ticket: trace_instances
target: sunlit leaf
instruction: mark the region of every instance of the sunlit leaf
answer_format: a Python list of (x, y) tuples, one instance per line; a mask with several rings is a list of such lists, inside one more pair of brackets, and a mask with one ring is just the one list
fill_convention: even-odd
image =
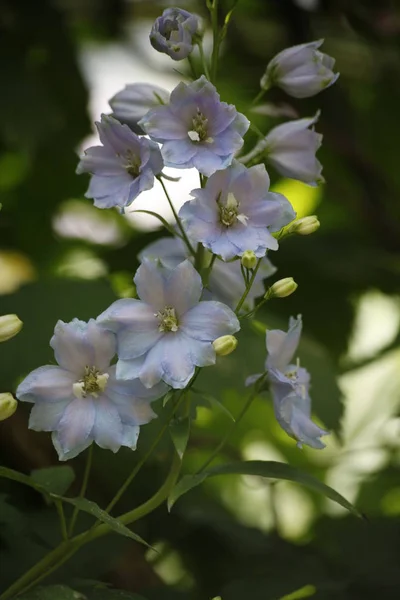
[(210, 477), (221, 475), (230, 475), (234, 474), (245, 475), (251, 475), (271, 479), (292, 481), (305, 486), (312, 490), (321, 494), (345, 508), (357, 516), (361, 516), (359, 512), (353, 505), (337, 492), (308, 473), (290, 465), (273, 461), (249, 461), (216, 466), (207, 472), (191, 475), (184, 476), (173, 490), (168, 500), (169, 510), (178, 499), (178, 498)]

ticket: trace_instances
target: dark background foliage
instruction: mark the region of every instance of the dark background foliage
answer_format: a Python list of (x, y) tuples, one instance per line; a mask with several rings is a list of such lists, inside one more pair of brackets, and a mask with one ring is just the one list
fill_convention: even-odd
[[(290, 238), (273, 258), (281, 277), (293, 275), (300, 286), (294, 296), (274, 303), (260, 316), (258, 328), (244, 328), (237, 353), (204, 372), (199, 387), (219, 398), (237, 415), (244, 400), (243, 378), (263, 364), (262, 324), (284, 324), (290, 314), (303, 313), (306, 335), (299, 355), (312, 373), (315, 415), (332, 431), (326, 451), (300, 451), (277, 427), (268, 398), (259, 398), (225, 450), (221, 460), (252, 458), (288, 461), (319, 477), (349, 497), (369, 517), (367, 522), (333, 509), (323, 499), (290, 484), (271, 485), (238, 477), (217, 478), (183, 497), (168, 515), (165, 505), (136, 525), (135, 531), (158, 549), (158, 554), (112, 535), (86, 547), (47, 582), (68, 584), (94, 600), (112, 599), (105, 587), (93, 592), (91, 581), (101, 581), (152, 600), (205, 599), (220, 594), (224, 600), (277, 600), (301, 588), (300, 596), (328, 600), (354, 600), (398, 597), (400, 590), (399, 368), (400, 170), (398, 165), (400, 129), (400, 14), (397, 0), (239, 0), (224, 47), (218, 87), (223, 99), (234, 103), (264, 131), (285, 119), (248, 113), (249, 103), (258, 91), (258, 82), (268, 60), (283, 47), (325, 37), (324, 51), (336, 57), (341, 77), (334, 87), (314, 98), (299, 102), (274, 89), (266, 101), (304, 117), (323, 110), (317, 129), (325, 135), (320, 155), (327, 184), (316, 192), (305, 186), (271, 179), (285, 190), (302, 215), (317, 212), (323, 227), (310, 238)], [(53, 360), (48, 344), (56, 319), (93, 318), (120, 294), (128, 294), (138, 251), (163, 232), (135, 230), (120, 214), (96, 211), (83, 197), (88, 179), (75, 175), (78, 149), (93, 127), (87, 104), (94, 94), (87, 72), (87, 49), (106, 57), (119, 47), (161, 78), (166, 69), (186, 69), (181, 63), (157, 62), (143, 46), (151, 22), (170, 3), (147, 0), (1, 0), (0, 5), (0, 195), (0, 314), (16, 312), (25, 323), (21, 334), (0, 348), (0, 391), (12, 391), (29, 370)], [(0, 499), (0, 589), (4, 589), (60, 539), (56, 512), (34, 491), (2, 481)], [(26, 472), (58, 462), (48, 435), (27, 431), (28, 408), (22, 405), (11, 419), (0, 424), (0, 464)], [(122, 451), (116, 456), (97, 448), (88, 496), (104, 506), (148, 446), (159, 428), (162, 418), (142, 429), (138, 452)], [(187, 472), (194, 470), (214, 447), (227, 425), (226, 415), (199, 408), (184, 466)], [(134, 507), (150, 496), (163, 481), (173, 451), (167, 438), (117, 507), (116, 514)], [(81, 457), (71, 462), (77, 477), (69, 493), (77, 495), (84, 462)], [(182, 2), (182, 6), (206, 16), (205, 2)], [(100, 231), (117, 232), (110, 242), (95, 243)], [(221, 16), (229, 10), (232, 0), (221, 0)], [(67, 226), (55, 226), (55, 218), (69, 217)], [(54, 587), (50, 597), (63, 600), (63, 592)], [(81, 515), (79, 527), (91, 522)], [(245, 143), (255, 142), (250, 132)]]

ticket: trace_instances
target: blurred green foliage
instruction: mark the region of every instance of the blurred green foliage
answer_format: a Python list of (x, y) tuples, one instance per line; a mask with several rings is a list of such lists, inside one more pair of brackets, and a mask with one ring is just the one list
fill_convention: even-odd
[[(207, 599), (221, 594), (223, 600), (273, 600), (306, 597), (324, 600), (394, 599), (400, 595), (400, 527), (399, 428), (400, 386), (398, 342), (398, 323), (378, 352), (353, 358), (346, 355), (355, 326), (359, 299), (372, 290), (379, 290), (398, 304), (400, 265), (400, 173), (398, 162), (400, 87), (400, 11), (396, 0), (319, 0), (311, 12), (305, 0), (239, 0), (225, 42), (218, 87), (224, 100), (235, 103), (263, 131), (282, 120), (249, 112), (249, 102), (258, 92), (258, 81), (270, 57), (285, 47), (324, 36), (326, 52), (335, 57), (341, 76), (337, 85), (317, 97), (302, 101), (290, 99), (278, 90), (271, 91), (267, 101), (306, 117), (322, 109), (318, 130), (325, 134), (320, 156), (326, 180), (316, 210), (323, 227), (310, 238), (290, 238), (273, 257), (280, 277), (294, 276), (300, 287), (291, 298), (275, 301), (260, 315), (257, 330), (245, 325), (237, 352), (203, 372), (197, 385), (237, 415), (245, 399), (244, 377), (261, 369), (265, 357), (263, 328), (285, 324), (290, 314), (302, 313), (306, 329), (299, 356), (312, 373), (314, 413), (332, 432), (326, 451), (300, 450), (277, 426), (268, 397), (258, 398), (224, 450), (220, 460), (261, 459), (287, 461), (346, 493), (368, 517), (368, 523), (332, 510), (321, 497), (288, 484), (271, 485), (237, 476), (212, 479), (182, 498), (168, 515), (165, 505), (138, 523), (134, 531), (160, 550), (152, 554), (135, 542), (110, 535), (88, 546), (45, 582), (69, 587), (44, 588), (26, 596), (26, 600), (58, 600), (85, 597), (91, 600), (139, 600), (136, 592), (148, 600)], [(91, 131), (88, 82), (82, 76), (83, 50), (88, 44), (104, 52), (120, 43), (149, 69), (162, 73), (166, 63), (154, 64), (140, 45), (140, 35), (127, 36), (127, 28), (145, 29), (169, 2), (108, 0), (3, 0), (0, 4), (0, 189), (2, 208), (0, 220), (0, 314), (15, 312), (24, 322), (23, 332), (0, 348), (0, 391), (13, 391), (21, 377), (35, 367), (54, 361), (48, 343), (57, 319), (95, 317), (119, 295), (134, 293), (130, 280), (137, 266), (137, 252), (163, 233), (135, 231), (120, 215), (97, 213), (83, 197), (88, 180), (75, 175), (78, 147)], [(4, 589), (60, 540), (58, 516), (39, 493), (4, 479), (0, 499), (0, 590)], [(21, 406), (15, 416), (0, 425), (0, 463), (25, 472), (57, 464), (48, 436), (27, 431), (27, 407)], [(163, 420), (162, 406), (157, 404), (159, 419), (142, 429), (137, 452), (123, 450), (116, 456), (96, 448), (88, 496), (103, 507), (151, 443)], [(189, 474), (199, 467), (216, 445), (230, 422), (225, 412), (198, 406), (183, 469)], [(164, 480), (173, 448), (167, 437), (115, 511), (128, 510), (146, 500)], [(69, 237), (62, 236), (55, 222), (69, 202), (78, 203), (90, 221), (84, 233), (79, 226), (80, 212)], [(365, 441), (380, 409), (379, 431), (396, 430), (392, 438), (374, 433), (372, 450)], [(77, 475), (70, 492), (77, 495), (84, 467), (81, 456), (70, 463)], [(360, 435), (353, 411), (362, 409), (364, 395), (379, 409), (364, 410)], [(206, 17), (205, 2), (180, 2)], [(370, 374), (381, 368), (383, 385), (369, 386)], [(96, 243), (101, 226), (98, 218), (115, 233)], [(357, 404), (350, 404), (347, 381), (355, 381)], [(221, 17), (232, 7), (232, 0), (220, 0)], [(79, 527), (91, 525), (90, 516), (80, 514)], [(256, 139), (249, 132), (247, 147)], [(272, 171), (272, 183), (281, 185)], [(352, 434), (361, 442), (352, 446)]]

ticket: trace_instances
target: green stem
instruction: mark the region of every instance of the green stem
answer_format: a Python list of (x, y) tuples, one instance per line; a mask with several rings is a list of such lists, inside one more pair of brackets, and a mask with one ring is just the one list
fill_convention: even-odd
[(195, 260), (195, 268), (199, 273), (202, 271), (204, 260), (204, 246), (199, 242), (197, 246), (197, 250)]
[(197, 75), (194, 62), (192, 55), (189, 54), (188, 57), (187, 57), (191, 72), (193, 80), (195, 80), (197, 79)]
[[(0, 597), (1, 600), (7, 600), (17, 594), (27, 591), (37, 584), (57, 569), (78, 551), (82, 546), (91, 541), (107, 534), (112, 531), (107, 524), (102, 524), (97, 527), (81, 534), (68, 541), (63, 543), (49, 554), (9, 588)], [(177, 453), (174, 451), (174, 457), (170, 471), (164, 483), (150, 499), (138, 507), (120, 516), (118, 520), (124, 524), (129, 525), (150, 513), (163, 503), (167, 499), (179, 476), (181, 461)]]
[[(86, 462), (83, 479), (79, 495), (79, 498), (84, 498), (86, 493), (92, 463), (93, 453), (93, 443), (89, 448), (86, 459)], [(72, 536), (76, 522), (79, 512), (79, 508), (76, 506), (74, 509), (72, 517), (70, 523), (68, 531), (68, 537)]]
[[(6, 600), (31, 588), (58, 568), (72, 556), (82, 546), (92, 540), (112, 532), (111, 528), (106, 523), (96, 524), (92, 528), (62, 543), (35, 565), (13, 584), (0, 596), (0, 600)], [(144, 504), (118, 517), (123, 524), (128, 525), (150, 513), (166, 499), (174, 486), (179, 475), (181, 461), (175, 452), (174, 458), (169, 475), (161, 488)], [(194, 383), (200, 372), (198, 368), (188, 385), (181, 393), (167, 421), (149, 450), (117, 493), (106, 509), (108, 512), (116, 504), (134, 477), (153, 451), (167, 429), (170, 421), (178, 409), (186, 393)]]
[(202, 41), (200, 41), (198, 45), (199, 49), (200, 56), (203, 68), (204, 73), (208, 80), (210, 80), (210, 75), (206, 59), (204, 52)]
[(56, 508), (60, 519), (61, 531), (63, 540), (65, 541), (67, 540), (69, 536), (67, 531), (67, 527), (64, 510), (63, 505), (61, 500), (56, 500), (58, 501), (55, 501)]
[(190, 242), (183, 227), (175, 208), (170, 197), (165, 185), (160, 176), (158, 179), (162, 187), (171, 209), (176, 221), (178, 227), (181, 232), (184, 241), (188, 249), (193, 257), (196, 257), (196, 252)]
[(262, 258), (260, 258), (257, 263), (257, 264), (252, 273), (252, 275), (246, 288), (235, 310), (235, 313), (238, 314), (248, 295), (254, 282), (256, 276), (262, 260)]
[(217, 76), (218, 61), (219, 55), (220, 39), (218, 23), (218, 0), (214, 0), (212, 5), (211, 16), (213, 35), (213, 46), (211, 62), (211, 66), (210, 81), (215, 84)]
[(261, 384), (264, 380), (264, 376), (262, 376), (257, 382), (253, 391), (250, 395), (246, 402), (235, 421), (231, 425), (225, 435), (210, 456), (196, 473), (198, 474), (204, 471), (208, 466), (217, 456), (225, 445), (228, 440), (237, 426), (246, 414), (252, 403), (257, 396), (258, 395)]
[(203, 285), (203, 287), (207, 287), (209, 282), (209, 280), (213, 266), (217, 257), (217, 255), (213, 254), (210, 262), (207, 268), (204, 270), (202, 279)]
[(251, 106), (252, 106), (258, 103), (264, 96), (267, 90), (265, 89), (261, 89), (260, 91), (253, 100), (252, 99)]

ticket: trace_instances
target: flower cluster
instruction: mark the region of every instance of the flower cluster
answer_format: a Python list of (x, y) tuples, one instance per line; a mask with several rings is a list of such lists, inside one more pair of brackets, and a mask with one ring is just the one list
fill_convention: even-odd
[[(172, 389), (189, 389), (199, 369), (216, 364), (216, 356), (226, 356), (236, 349), (240, 319), (249, 318), (270, 298), (285, 298), (298, 287), (291, 277), (282, 278), (265, 291), (263, 280), (276, 272), (266, 253), (278, 250), (278, 241), (291, 232), (309, 234), (320, 226), (316, 216), (294, 222), (296, 215), (287, 198), (271, 190), (266, 165), (272, 165), (281, 175), (315, 185), (323, 182), (321, 165), (315, 156), (323, 137), (313, 130), (318, 116), (279, 124), (270, 130), (250, 151), (240, 156), (250, 121), (233, 106), (222, 101), (214, 84), (219, 45), (215, 48), (210, 69), (202, 48), (200, 18), (180, 8), (167, 8), (154, 24), (149, 35), (152, 46), (176, 61), (185, 59), (199, 46), (204, 75), (178, 84), (171, 92), (147, 83), (129, 84), (110, 100), (112, 115), (103, 115), (96, 124), (101, 144), (87, 149), (77, 166), (77, 172), (91, 174), (87, 195), (100, 209), (117, 208), (123, 211), (158, 179), (163, 187), (164, 167), (199, 170), (201, 187), (194, 189), (176, 217), (173, 237), (158, 239), (139, 254), (140, 265), (134, 277), (137, 297), (118, 299), (94, 320), (57, 323), (51, 343), (58, 366), (48, 365), (34, 370), (18, 385), (17, 398), (34, 404), (28, 426), (39, 431), (51, 431), (60, 460), (71, 459), (93, 443), (116, 452), (122, 446), (135, 449), (140, 427), (156, 416), (150, 404)], [(277, 421), (291, 437), (316, 449), (324, 446), (320, 439), (326, 432), (311, 421), (310, 376), (293, 358), (301, 335), (301, 317), (290, 320), (288, 333), (278, 330), (268, 331), (266, 368)], [(320, 52), (321, 40), (286, 49), (271, 60), (261, 81), (260, 97), (274, 84), (296, 98), (310, 97), (335, 82), (339, 75), (333, 73), (334, 59)]]

